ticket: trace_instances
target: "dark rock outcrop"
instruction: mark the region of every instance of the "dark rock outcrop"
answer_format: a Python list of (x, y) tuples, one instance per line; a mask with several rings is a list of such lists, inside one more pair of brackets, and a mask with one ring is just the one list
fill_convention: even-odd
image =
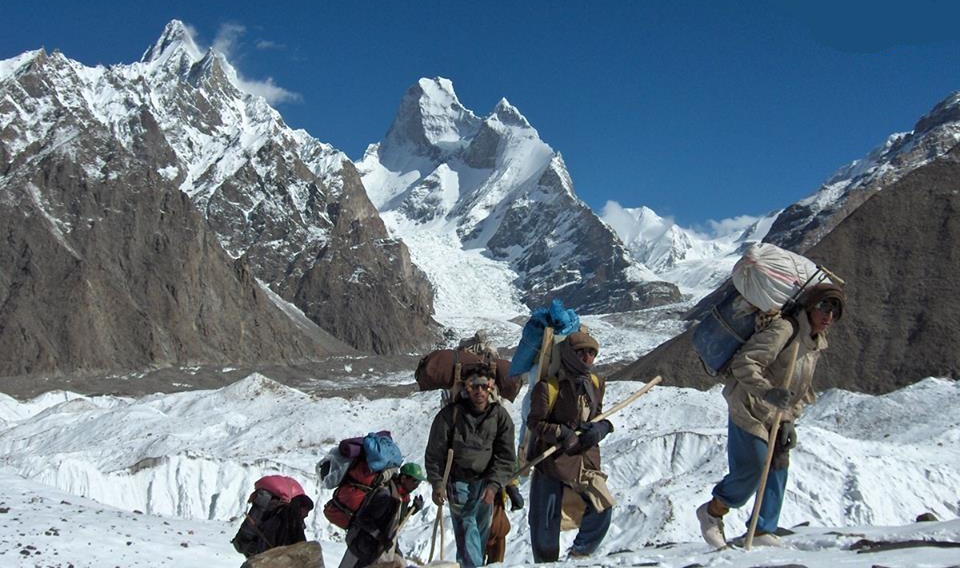
[(242, 564), (240, 568), (324, 568), (324, 563), (321, 544), (316, 541), (309, 541), (286, 546), (276, 547), (249, 558)]
[(360, 179), (351, 163), (344, 163), (344, 207), (329, 211), (332, 222), (329, 244), (318, 251), (310, 266), (300, 278), (288, 279), (280, 286), (313, 321), (324, 322), (324, 328), (353, 345), (380, 353), (394, 353), (418, 346), (424, 346), (424, 339), (435, 336), (436, 327), (431, 318), (433, 291), (423, 274), (411, 261), (405, 244), (400, 240), (388, 238), (386, 229), (376, 210), (365, 195)]

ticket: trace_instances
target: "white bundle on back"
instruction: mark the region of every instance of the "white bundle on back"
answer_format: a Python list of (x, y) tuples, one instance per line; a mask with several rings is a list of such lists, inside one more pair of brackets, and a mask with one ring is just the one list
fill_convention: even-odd
[(778, 312), (790, 298), (806, 284), (811, 286), (828, 279), (824, 273), (817, 274), (818, 280), (808, 284), (808, 280), (817, 273), (817, 265), (807, 258), (769, 243), (758, 243), (750, 246), (732, 270), (732, 281), (738, 292), (750, 303), (764, 312)]

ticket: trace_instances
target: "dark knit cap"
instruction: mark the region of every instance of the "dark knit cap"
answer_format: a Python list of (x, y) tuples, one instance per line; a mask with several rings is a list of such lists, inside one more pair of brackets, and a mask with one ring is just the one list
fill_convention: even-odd
[(597, 340), (584, 331), (578, 331), (568, 335), (566, 340), (574, 350), (590, 348), (598, 352), (599, 352), (599, 344)]
[(844, 289), (834, 284), (826, 283), (822, 283), (813, 287), (806, 292), (801, 299), (801, 305), (808, 311), (824, 300), (833, 300), (838, 308), (836, 319), (842, 317), (845, 301)]

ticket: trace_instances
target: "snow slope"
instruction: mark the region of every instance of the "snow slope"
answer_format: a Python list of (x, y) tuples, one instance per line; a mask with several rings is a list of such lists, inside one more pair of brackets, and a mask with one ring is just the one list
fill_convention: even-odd
[[(319, 505), (331, 495), (320, 486), (314, 466), (339, 439), (381, 429), (391, 430), (410, 461), (421, 461), (431, 418), (440, 407), (437, 392), (417, 393), (402, 399), (319, 398), (282, 386), (258, 374), (223, 388), (133, 399), (52, 393), (27, 402), (0, 397), (0, 477), (0, 554), (4, 566), (236, 566), (242, 558), (229, 545), (253, 482), (263, 474), (278, 473), (296, 477)], [(811, 523), (785, 539), (793, 549), (711, 552), (700, 540), (693, 511), (725, 471), (725, 408), (717, 388), (707, 392), (660, 386), (612, 418), (617, 430), (601, 445), (612, 490), (619, 500), (611, 530), (596, 558), (560, 566), (617, 566), (656, 562), (661, 566), (754, 566), (794, 562), (809, 566), (946, 566), (960, 559), (957, 549), (931, 547), (860, 554), (846, 549), (859, 539), (886, 540), (932, 539), (960, 542), (960, 505), (955, 488), (960, 487), (960, 419), (938, 410), (960, 406), (960, 383), (928, 378), (904, 390), (880, 397), (828, 391), (799, 424), (800, 447), (795, 451), (782, 527)], [(405, 527), (400, 545), (413, 559), (428, 555), (434, 509), (430, 504)], [(335, 565), (343, 551), (342, 534), (316, 512), (309, 517), (308, 536), (322, 541), (327, 563)], [(516, 566), (532, 562), (524, 511), (510, 513), (513, 527), (505, 565)], [(606, 402), (609, 406), (643, 386), (633, 381), (610, 383)], [(727, 516), (730, 535), (742, 533), (749, 510), (749, 506)], [(413, 373), (384, 377), (385, 384), (410, 384)], [(932, 512), (944, 522), (914, 524), (916, 515)], [(452, 533), (448, 533), (448, 558), (454, 554)], [(508, 406), (519, 421), (519, 404)], [(564, 545), (574, 536), (564, 532)]]

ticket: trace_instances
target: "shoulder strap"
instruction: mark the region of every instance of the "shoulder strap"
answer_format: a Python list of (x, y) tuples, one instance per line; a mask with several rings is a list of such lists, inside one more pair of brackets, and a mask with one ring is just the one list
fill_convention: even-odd
[(454, 438), (456, 431), (457, 424), (460, 417), (460, 409), (459, 402), (454, 402), (454, 407), (452, 412), (453, 414), (451, 424), (450, 434), (448, 440), (448, 451), (452, 450)]
[(799, 322), (793, 314), (782, 316), (790, 323), (792, 328), (792, 332), (785, 346), (789, 346), (792, 342), (797, 336), (799, 332), (800, 327)]

